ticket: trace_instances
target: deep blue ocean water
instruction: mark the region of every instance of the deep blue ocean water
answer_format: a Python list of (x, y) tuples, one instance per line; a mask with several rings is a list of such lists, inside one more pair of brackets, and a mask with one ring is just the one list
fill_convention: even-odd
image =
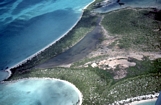
[[(82, 14), (82, 9), (88, 4), (94, 0), (1, 0), (0, 3), (0, 63), (0, 70), (4, 70), (7, 67), (11, 67), (34, 54), (58, 39), (71, 29), (78, 21)], [(69, 86), (71, 86), (55, 80), (43, 80), (45, 79), (35, 80), (30, 79), (28, 80), (21, 80), (17, 82), (0, 84), (0, 105), (30, 105), (28, 104), (37, 105), (48, 105), (57, 103), (57, 105), (71, 105), (77, 102), (79, 98), (77, 91)], [(149, 0), (142, 0), (142, 3), (140, 5), (140, 0), (120, 0), (126, 4), (133, 6), (144, 6), (145, 4), (149, 6)], [(118, 8), (118, 4), (113, 4), (109, 7), (103, 8), (104, 12), (109, 9), (114, 10)], [(6, 72), (0, 72), (0, 80), (7, 76)], [(154, 4), (158, 6), (158, 3), (161, 3), (160, 0), (157, 1), (159, 2)], [(54, 93), (58, 91), (60, 93)]]
[(55, 41), (61, 37), (67, 32), (77, 23), (80, 18), (82, 14), (82, 9), (94, 0), (1, 0), (0, 3), (0, 36), (0, 70), (4, 70), (7, 67), (11, 67), (16, 64), (29, 57), (42, 49)]
[(9, 76), (9, 73), (5, 71), (1, 70), (0, 71), (0, 81), (1, 81), (5, 79)]
[[(0, 3), (0, 38), (0, 70), (5, 70), (6, 67), (11, 67), (36, 53), (46, 47), (50, 44), (54, 42), (64, 35), (67, 32), (78, 22), (82, 14), (82, 9), (90, 3), (94, 1), (95, 0), (1, 0)], [(142, 7), (156, 7), (161, 8), (161, 0), (148, 0), (120, 0), (121, 3), (124, 3), (124, 5), (120, 7), (118, 3), (113, 3), (107, 6), (97, 10), (98, 11), (110, 11), (122, 8), (129, 6)], [(112, 0), (111, 1), (115, 2), (118, 0)]]

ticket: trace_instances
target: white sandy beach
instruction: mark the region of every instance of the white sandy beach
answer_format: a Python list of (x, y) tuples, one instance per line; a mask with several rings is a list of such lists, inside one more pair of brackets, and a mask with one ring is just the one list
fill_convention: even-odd
[(10, 70), (19, 66), (27, 62), (27, 60), (31, 60), (31, 59), (39, 54), (54, 44), (58, 41), (62, 39), (60, 38), (62, 38), (66, 35), (75, 27), (82, 17), (84, 9), (85, 9), (91, 4), (96, 0), (94, 0), (88, 4), (83, 8), (80, 10), (82, 11), (81, 15), (75, 24), (66, 32), (57, 39), (53, 41), (53, 42), (49, 44), (45, 47), (33, 54), (27, 58), (10, 67), (6, 70), (4, 71), (8, 72), (9, 75), (4, 79), (8, 79), (12, 74), (12, 72)]
[[(53, 45), (54, 44), (66, 35), (75, 27), (82, 17), (83, 13), (82, 11), (82, 13), (78, 20), (69, 30), (56, 40), (51, 43), (45, 47), (34, 54), (25, 59), (10, 67), (9, 67), (8, 71), (9, 70), (13, 68), (15, 68), (23, 64), (28, 60), (30, 60), (34, 57), (41, 53), (42, 52), (46, 49)], [(85, 9), (96, 0), (93, 0), (93, 1), (83, 8), (82, 9), (83, 12), (84, 10)]]
[[(66, 88), (63, 87), (62, 89), (68, 89), (69, 87), (74, 90), (72, 91), (76, 93), (78, 93), (74, 96), (78, 97), (79, 101), (80, 102), (76, 104), (79, 105), (81, 105), (82, 104), (83, 96), (79, 89), (73, 84), (65, 80), (63, 80), (55, 78), (49, 78), (47, 77), (39, 78), (33, 77), (35, 78), (31, 77), (28, 77), (30, 78), (26, 78), (10, 81), (5, 81), (0, 83), (3, 85), (5, 85), (6, 84), (11, 86), (11, 89), (13, 88), (17, 88), (16, 87), (12, 87), (13, 86), (17, 86), (15, 85), (11, 85), (14, 84), (19, 84), (18, 86), (22, 84), (22, 83), (22, 82), (26, 81), (28, 82), (33, 81), (42, 81), (44, 82), (37, 82), (37, 84), (34, 88), (38, 89), (37, 86), (41, 86), (41, 84), (45, 83), (43, 80), (49, 80), (49, 82), (52, 81), (51, 83), (56, 84), (58, 84), (58, 82), (66, 84), (63, 86), (66, 86)], [(22, 90), (25, 91), (29, 88), (23, 88)], [(33, 89), (33, 90), (31, 89), (30, 91), (37, 91)], [(24, 85), (28, 87), (26, 84), (29, 84), (27, 83), (25, 84), (22, 85)], [(67, 91), (66, 95), (68, 93), (70, 94), (67, 90), (66, 93)], [(27, 99), (25, 102), (24, 100), (24, 103), (28, 101)], [(58, 91), (62, 92), (63, 91), (58, 90)], [(33, 82), (31, 82), (32, 85)], [(56, 88), (57, 87), (53, 88), (56, 89)], [(18, 91), (19, 93), (19, 88)], [(40, 93), (42, 92), (37, 92)], [(21, 92), (21, 88), (20, 91)]]
[(109, 105), (136, 105), (142, 103), (153, 101), (156, 101), (159, 95), (159, 93), (155, 93), (153, 94), (143, 95), (141, 96), (133, 97), (123, 100), (117, 101)]

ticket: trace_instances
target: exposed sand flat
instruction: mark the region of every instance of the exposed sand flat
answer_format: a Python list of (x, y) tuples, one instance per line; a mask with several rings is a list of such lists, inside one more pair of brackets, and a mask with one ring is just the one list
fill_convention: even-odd
[[(150, 60), (154, 60), (158, 58), (161, 58), (161, 56), (160, 52), (144, 52), (136, 51), (132, 49), (128, 50), (128, 51), (124, 49), (120, 49), (117, 45), (117, 44), (111, 48), (109, 46), (119, 38), (120, 37), (110, 36), (107, 30), (101, 25), (102, 30), (104, 35), (104, 38), (106, 38), (99, 46), (97, 50), (92, 51), (91, 53), (86, 56), (89, 58), (91, 58), (99, 56), (105, 56), (103, 55), (108, 56), (102, 60), (98, 62), (92, 63), (91, 66), (93, 67), (97, 67), (105, 69), (103, 70), (110, 69), (114, 69), (118, 66), (122, 68), (128, 68), (130, 66), (134, 66), (137, 64), (134, 62), (129, 62), (128, 60), (129, 58), (133, 58), (142, 61), (144, 57), (148, 57)], [(84, 65), (89, 64), (91, 64), (88, 62)], [(103, 16), (102, 20), (104, 18)], [(105, 67), (106, 65), (106, 69)]]
[(134, 53), (130, 53), (129, 56), (130, 57), (134, 58), (138, 60), (142, 60), (143, 56), (144, 55)]
[(98, 64), (99, 66), (104, 65), (108, 65), (110, 70), (111, 68), (114, 69), (119, 65), (124, 68), (126, 68), (130, 66), (134, 66), (137, 64), (134, 62), (130, 62), (126, 59), (119, 59), (115, 58), (117, 59), (111, 59), (100, 61)]
[[(116, 45), (118, 44), (117, 40), (121, 38), (120, 37), (116, 35), (117, 36), (110, 36), (107, 30), (100, 24), (105, 40), (103, 40), (101, 44), (100, 44), (96, 50), (94, 50), (85, 57), (90, 58), (92, 58), (100, 56), (104, 56), (106, 57), (102, 58), (99, 60), (91, 62), (88, 62), (84, 64), (84, 67), (88, 67), (88, 65), (91, 65), (93, 68), (98, 67), (105, 70), (110, 69), (116, 69), (116, 67), (119, 67), (120, 70), (116, 72), (115, 73), (114, 79), (117, 79), (124, 78), (126, 75), (127, 74), (126, 69), (127, 68), (131, 66), (135, 66), (136, 64), (135, 62), (131, 62), (130, 60), (131, 58), (133, 59), (140, 60), (140, 61), (144, 59), (144, 57), (148, 57), (150, 60), (154, 60), (158, 58), (161, 58), (161, 53), (159, 52), (147, 52), (139, 51), (132, 49), (132, 48), (128, 50), (122, 49), (121, 49)], [(112, 43), (114, 42), (117, 44), (112, 45)], [(111, 47), (110, 47), (111, 45), (113, 46)], [(103, 16), (102, 19), (104, 18)]]
[[(114, 50), (110, 49), (109, 50), (108, 49), (104, 55), (108, 55), (108, 56), (103, 59), (101, 59), (98, 61), (91, 62), (87, 62), (84, 66), (85, 67), (90, 64), (93, 68), (97, 67), (102, 69), (105, 70), (112, 70), (110, 69), (114, 70), (118, 67), (119, 70), (117, 71), (113, 71), (115, 72), (115, 76), (112, 78), (116, 79), (120, 79), (126, 77), (127, 72), (126, 69), (127, 68), (131, 67), (132, 66), (136, 66), (136, 63), (134, 62), (129, 61), (130, 58), (142, 61), (144, 57), (148, 57), (150, 60), (154, 60), (158, 58), (161, 58), (161, 54), (158, 52), (127, 52), (119, 49), (117, 50), (118, 49)], [(94, 56), (97, 57), (95, 56), (100, 56), (102, 54), (103, 56), (103, 54), (99, 52), (99, 50), (92, 52), (93, 53), (95, 52)]]

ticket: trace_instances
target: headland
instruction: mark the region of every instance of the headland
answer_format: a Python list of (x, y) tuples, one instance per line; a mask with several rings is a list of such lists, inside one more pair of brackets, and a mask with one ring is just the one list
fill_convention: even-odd
[[(85, 11), (81, 19), (78, 23), (66, 36), (62, 38), (63, 42), (62, 45), (61, 40), (54, 44), (56, 47), (49, 47), (50, 50), (46, 49), (41, 55), (37, 55), (36, 60), (31, 61), (16, 68), (12, 69), (15, 72), (12, 78), (9, 79), (13, 80), (22, 78), (37, 77), (52, 77), (61, 79), (66, 80), (74, 84), (79, 88), (82, 93), (84, 97), (83, 104), (86, 105), (94, 105), (111, 104), (116, 101), (125, 100), (131, 97), (134, 97), (151, 94), (153, 95), (157, 93), (161, 90), (160, 84), (161, 78), (160, 65), (161, 61), (160, 50), (161, 49), (160, 45), (160, 28), (161, 22), (156, 18), (160, 13), (158, 9), (150, 8), (126, 8), (107, 13), (102, 14), (94, 13), (93, 9), (90, 5)], [(92, 31), (96, 30), (97, 27), (100, 31), (99, 43), (94, 44), (96, 47), (91, 51), (85, 55), (81, 56), (81, 59), (77, 59), (77, 61), (72, 61), (75, 57), (71, 55), (69, 59), (72, 62), (64, 62), (57, 65), (56, 67), (51, 63), (55, 61), (55, 58), (50, 57), (44, 55), (56, 48), (58, 49), (53, 51), (55, 51), (53, 55), (59, 58), (64, 59), (65, 55), (62, 54), (68, 49), (72, 48), (70, 47), (75, 47), (77, 42), (81, 39), (86, 38), (87, 33), (90, 33), (90, 35), (95, 35)], [(70, 43), (70, 46), (66, 47), (61, 46), (67, 45), (65, 41), (65, 37), (76, 43)], [(81, 38), (79, 37), (77, 41), (68, 36), (76, 36), (75, 32), (80, 32), (80, 34), (77, 33), (78, 37), (81, 33)], [(52, 65), (48, 68), (47, 66), (41, 68), (41, 65), (46, 65), (50, 63)], [(102, 20), (97, 24), (96, 20), (99, 20), (100, 16)], [(44, 63), (43, 63), (45, 58), (50, 59)], [(83, 43), (76, 46), (78, 47), (84, 45)], [(87, 50), (83, 50), (88, 52), (88, 47)], [(74, 53), (78, 54), (79, 52)], [(89, 39), (89, 43), (91, 42)]]

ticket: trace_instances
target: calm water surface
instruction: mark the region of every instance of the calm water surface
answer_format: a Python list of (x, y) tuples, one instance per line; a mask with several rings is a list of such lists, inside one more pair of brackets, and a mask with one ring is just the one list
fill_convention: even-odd
[(0, 20), (0, 70), (4, 70), (6, 67), (10, 67), (18, 63), (34, 54), (50, 44), (54, 42), (61, 37), (67, 32), (77, 23), (80, 18), (82, 14), (82, 9), (88, 5), (90, 3), (94, 1), (92, 0), (3, 0), (1, 1), (0, 2), (0, 15), (1, 13)]

